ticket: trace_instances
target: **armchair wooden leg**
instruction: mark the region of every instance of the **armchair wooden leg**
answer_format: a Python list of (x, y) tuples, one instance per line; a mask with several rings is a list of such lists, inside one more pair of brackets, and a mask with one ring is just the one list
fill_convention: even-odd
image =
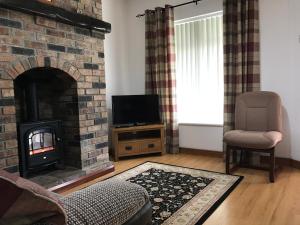
[(275, 152), (273, 148), (270, 153), (270, 164), (269, 179), (272, 184), (273, 183), (275, 182)]
[(226, 165), (226, 174), (230, 174), (230, 155), (231, 157), (230, 152), (231, 154), (230, 147), (228, 146), (226, 146), (226, 156), (225, 154), (226, 161), (225, 159), (226, 163), (225, 161)]

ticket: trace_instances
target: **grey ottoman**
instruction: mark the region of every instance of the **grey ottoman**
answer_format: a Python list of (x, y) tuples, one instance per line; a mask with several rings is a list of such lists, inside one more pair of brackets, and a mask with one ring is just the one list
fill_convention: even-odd
[(114, 179), (111, 179), (95, 184), (89, 187), (73, 193), (67, 196), (61, 198), (65, 210), (68, 217), (68, 225), (119, 225), (123, 224), (130, 225), (146, 225), (151, 224), (152, 210), (147, 191), (143, 187), (131, 183)]

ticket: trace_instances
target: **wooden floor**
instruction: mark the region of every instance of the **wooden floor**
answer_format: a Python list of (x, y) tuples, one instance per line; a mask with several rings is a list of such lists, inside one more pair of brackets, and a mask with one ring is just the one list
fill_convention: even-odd
[[(239, 169), (236, 174), (245, 176), (244, 180), (240, 184), (207, 220), (204, 224), (207, 225), (300, 225), (300, 170), (286, 167), (280, 169), (276, 182), (272, 184), (268, 182), (268, 172), (246, 169)], [(123, 160), (115, 163), (116, 171), (99, 179), (90, 182), (62, 194), (66, 194), (85, 187), (97, 182), (105, 178), (121, 172), (142, 163), (146, 161), (153, 161), (182, 166), (209, 170), (213, 171), (224, 172), (224, 164), (222, 159), (215, 157), (180, 153), (177, 155), (170, 155), (146, 157)]]

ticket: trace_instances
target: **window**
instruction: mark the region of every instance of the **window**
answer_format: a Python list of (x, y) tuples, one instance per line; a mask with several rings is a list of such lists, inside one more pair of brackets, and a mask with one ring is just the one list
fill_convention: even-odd
[(178, 114), (178, 119), (179, 123), (211, 124), (223, 124), (224, 75), (223, 68), (223, 23), (222, 12), (192, 18), (184, 20), (176, 21), (175, 26), (176, 60), (177, 94)]

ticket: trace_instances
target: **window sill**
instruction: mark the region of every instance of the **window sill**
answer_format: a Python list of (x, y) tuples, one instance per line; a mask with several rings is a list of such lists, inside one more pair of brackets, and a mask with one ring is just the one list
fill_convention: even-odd
[(223, 124), (209, 124), (195, 123), (179, 123), (179, 126), (197, 126), (201, 127), (199, 126), (206, 127), (223, 127)]

